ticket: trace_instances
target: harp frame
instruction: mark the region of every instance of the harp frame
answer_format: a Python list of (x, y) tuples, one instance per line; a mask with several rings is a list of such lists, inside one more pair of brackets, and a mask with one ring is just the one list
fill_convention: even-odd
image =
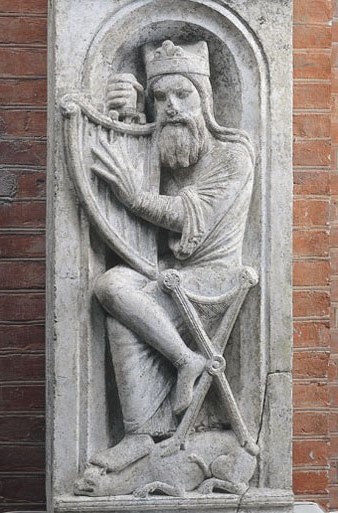
[(67, 166), (75, 187), (81, 205), (87, 215), (90, 222), (107, 245), (128, 264), (137, 271), (151, 279), (156, 279), (158, 275), (157, 261), (153, 261), (140, 253), (136, 248), (131, 246), (121, 234), (116, 231), (103, 214), (94, 195), (87, 172), (83, 154), (80, 148), (80, 131), (81, 115), (94, 124), (107, 130), (112, 130), (116, 133), (138, 137), (151, 137), (155, 129), (155, 123), (149, 123), (144, 125), (128, 124), (114, 120), (98, 111), (86, 98), (79, 94), (67, 94), (61, 100), (61, 110), (63, 118), (63, 132)]

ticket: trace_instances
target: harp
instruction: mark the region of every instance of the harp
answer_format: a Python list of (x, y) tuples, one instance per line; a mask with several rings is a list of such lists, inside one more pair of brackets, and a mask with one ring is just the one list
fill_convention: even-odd
[(63, 116), (64, 137), (68, 169), (72, 177), (80, 202), (93, 226), (109, 247), (134, 269), (152, 279), (157, 279), (157, 231), (156, 227), (131, 214), (115, 197), (110, 187), (106, 182), (90, 170), (95, 161), (91, 149), (103, 138), (113, 149), (113, 144), (119, 139), (121, 143), (125, 145), (132, 160), (142, 156), (142, 161), (135, 172), (142, 173), (142, 186), (144, 191), (158, 193), (160, 177), (158, 158), (153, 151), (152, 136), (155, 124), (137, 125), (132, 125), (113, 120), (99, 112), (91, 103), (77, 95), (67, 95), (62, 99), (61, 108)]

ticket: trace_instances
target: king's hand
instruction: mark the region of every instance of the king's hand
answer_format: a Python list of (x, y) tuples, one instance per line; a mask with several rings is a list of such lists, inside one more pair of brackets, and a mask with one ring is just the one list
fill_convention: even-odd
[(109, 76), (107, 91), (107, 107), (109, 115), (113, 119), (129, 123), (133, 122), (142, 124), (146, 121), (144, 113), (144, 91), (143, 86), (139, 83), (134, 75), (127, 73), (122, 73), (116, 74), (114, 73)]
[(139, 163), (143, 161), (140, 155), (137, 156), (135, 164), (132, 162), (128, 154), (128, 150), (125, 142), (118, 139), (114, 144), (110, 145), (106, 140), (100, 137), (98, 146), (92, 148), (92, 152), (96, 159), (96, 163), (90, 168), (93, 172), (108, 183), (111, 187), (114, 194), (121, 203), (131, 210), (141, 192), (143, 174)]

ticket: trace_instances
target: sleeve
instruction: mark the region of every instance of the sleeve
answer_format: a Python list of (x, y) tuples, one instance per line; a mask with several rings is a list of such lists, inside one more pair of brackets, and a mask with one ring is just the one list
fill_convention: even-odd
[(253, 166), (252, 161), (245, 147), (240, 147), (230, 152), (224, 152), (217, 158), (213, 158), (214, 163), (199, 181), (192, 186), (183, 189), (180, 194), (183, 203), (184, 213), (182, 232), (180, 238), (176, 236), (171, 237), (169, 245), (177, 259), (184, 260), (192, 256), (203, 242), (207, 236), (209, 236), (220, 221), (231, 209), (240, 196), (241, 192), (249, 183), (251, 187), (253, 172)]

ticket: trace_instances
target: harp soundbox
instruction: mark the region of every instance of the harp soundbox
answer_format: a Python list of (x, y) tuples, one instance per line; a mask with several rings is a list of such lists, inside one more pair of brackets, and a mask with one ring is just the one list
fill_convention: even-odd
[(107, 245), (129, 265), (139, 272), (152, 279), (156, 279), (158, 273), (157, 266), (157, 230), (155, 226), (131, 214), (116, 198), (110, 186), (101, 178), (96, 175), (91, 169), (94, 163), (92, 148), (96, 146), (101, 139), (106, 142), (115, 149), (117, 140), (126, 147), (131, 160), (141, 159), (135, 171), (143, 175), (137, 178), (141, 181), (143, 191), (159, 193), (160, 173), (158, 159), (153, 147), (152, 140), (155, 124), (140, 125), (123, 123), (112, 119), (98, 111), (91, 103), (77, 95), (67, 95), (62, 99), (61, 108), (63, 116), (64, 137), (68, 169), (71, 175), (81, 204), (93, 226)]

